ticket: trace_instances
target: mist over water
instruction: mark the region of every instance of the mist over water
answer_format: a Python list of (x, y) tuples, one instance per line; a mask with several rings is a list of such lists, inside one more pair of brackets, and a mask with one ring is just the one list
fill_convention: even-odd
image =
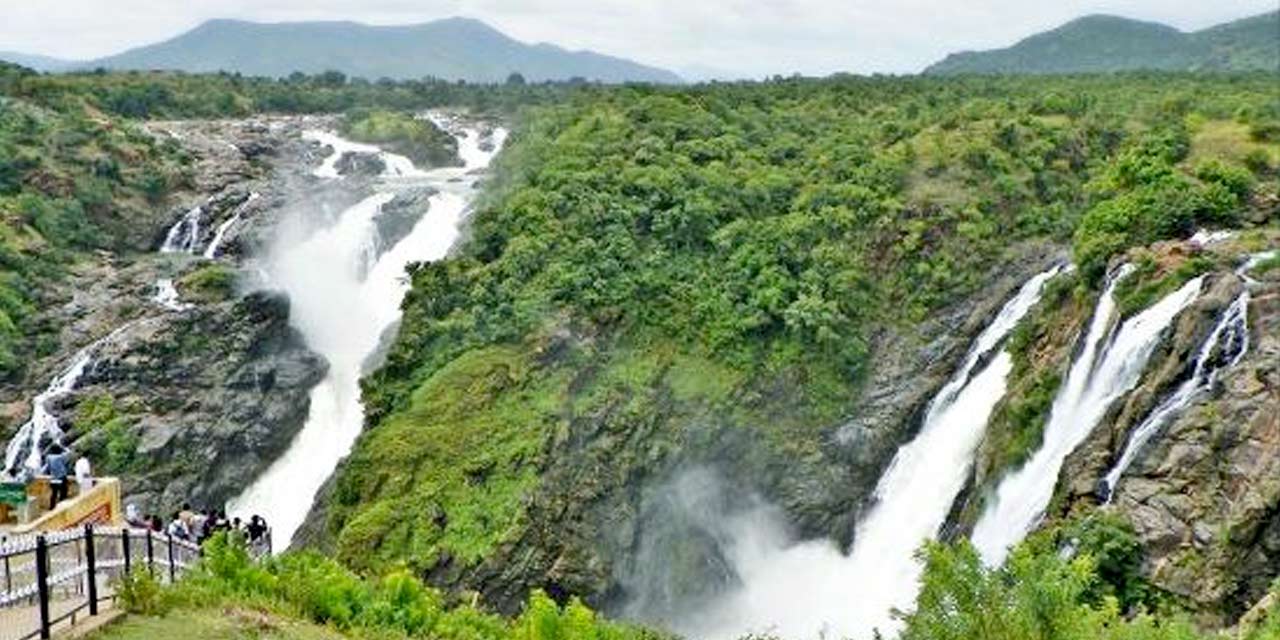
[(726, 560), (739, 583), (711, 605), (676, 622), (677, 631), (696, 638), (729, 639), (752, 633), (771, 633), (800, 640), (828, 637), (860, 639), (872, 637), (876, 629), (889, 636), (899, 628), (891, 610), (910, 610), (916, 598), (921, 567), (913, 555), (924, 541), (936, 536), (966, 480), (977, 447), (991, 412), (1004, 393), (1013, 361), (1000, 345), (1039, 298), (1048, 280), (1066, 269), (1059, 266), (1028, 280), (972, 345), (962, 367), (931, 401), (919, 435), (901, 448), (876, 487), (875, 505), (857, 527), (852, 550), (846, 556), (831, 541), (819, 540), (794, 544), (787, 533), (782, 514), (762, 504), (731, 517), (715, 531), (722, 531)]
[[(471, 172), (485, 168), (502, 143), (506, 132), (495, 130), (491, 150), (482, 149), (479, 129), (450, 120), (446, 129), (456, 136), (465, 166), (421, 171), (405, 158), (323, 132), (307, 132), (304, 137), (326, 143), (335, 150), (314, 173), (322, 179), (340, 180), (335, 165), (344, 152), (377, 153), (387, 167), (374, 193), (332, 219), (308, 210), (297, 211), (282, 221), (270, 250), (262, 265), (262, 280), (290, 295), (290, 323), (300, 331), (309, 347), (324, 356), (330, 365), (324, 380), (311, 392), (308, 420), (285, 454), (227, 507), (242, 517), (258, 513), (267, 518), (273, 529), (273, 542), (278, 550), (286, 547), (311, 508), (315, 494), (353, 444), (364, 423), (359, 384), (365, 360), (376, 351), (386, 329), (399, 319), (401, 300), (408, 287), (404, 269), (411, 262), (443, 259), (455, 241), (475, 188)], [(436, 189), (425, 215), (415, 223), (410, 233), (391, 247), (380, 248), (376, 217), (400, 190), (428, 186)]]

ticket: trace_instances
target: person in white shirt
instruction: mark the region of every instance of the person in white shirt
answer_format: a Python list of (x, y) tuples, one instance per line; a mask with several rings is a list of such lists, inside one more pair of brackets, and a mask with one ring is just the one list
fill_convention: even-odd
[(74, 466), (74, 470), (79, 491), (82, 496), (86, 492), (93, 487), (92, 469), (91, 464), (87, 456), (81, 455)]

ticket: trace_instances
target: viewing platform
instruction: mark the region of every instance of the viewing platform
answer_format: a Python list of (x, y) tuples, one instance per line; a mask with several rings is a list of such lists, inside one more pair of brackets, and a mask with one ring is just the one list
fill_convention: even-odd
[(0, 538), (43, 532), (61, 531), (86, 525), (119, 526), (124, 524), (121, 485), (118, 478), (110, 477), (94, 478), (90, 488), (82, 490), (77, 482), (69, 478), (69, 496), (51, 509), (52, 489), (48, 477), (38, 477), (27, 483), (0, 483)]

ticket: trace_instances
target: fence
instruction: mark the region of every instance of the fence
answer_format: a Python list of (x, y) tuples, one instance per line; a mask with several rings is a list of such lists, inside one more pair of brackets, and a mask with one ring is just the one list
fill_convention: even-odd
[(74, 624), (78, 617), (97, 615), (102, 606), (113, 602), (120, 579), (131, 571), (146, 570), (162, 582), (171, 583), (195, 564), (200, 554), (200, 548), (192, 543), (141, 529), (95, 527), (87, 524), (84, 528), (0, 540), (0, 640), (18, 640), (47, 639), (57, 625)]

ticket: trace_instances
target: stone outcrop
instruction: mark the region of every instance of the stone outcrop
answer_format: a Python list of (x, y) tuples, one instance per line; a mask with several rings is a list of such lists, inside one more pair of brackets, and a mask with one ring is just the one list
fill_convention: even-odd
[[(101, 348), (64, 411), (75, 417), (77, 405), (89, 398), (107, 397), (128, 422), (129, 438), (138, 444), (122, 470), (127, 498), (145, 510), (160, 510), (185, 501), (206, 505), (220, 505), (243, 489), (247, 478), (253, 478), (285, 450), (307, 416), (310, 389), (323, 377), (325, 362), (305, 347), (298, 332), (288, 325), (288, 301), (280, 295), (255, 292), (241, 298), (136, 321)], [(67, 437), (75, 447), (87, 426), (72, 419)]]

